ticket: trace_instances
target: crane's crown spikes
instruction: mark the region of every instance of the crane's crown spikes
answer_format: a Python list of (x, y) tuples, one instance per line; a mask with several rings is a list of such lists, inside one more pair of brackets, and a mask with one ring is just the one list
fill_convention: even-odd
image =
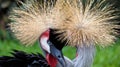
[[(117, 18), (119, 17), (116, 15), (115, 14), (116, 12), (113, 8), (111, 4), (107, 3), (109, 1), (105, 0), (101, 0), (97, 1), (93, 0), (67, 0), (67, 3), (65, 3), (69, 6), (65, 8), (68, 9), (63, 11), (69, 13), (65, 15), (67, 16), (66, 21), (62, 22), (64, 23), (59, 23), (58, 29), (61, 29), (55, 33), (60, 33), (65, 32), (57, 37), (59, 38), (59, 39), (63, 41), (67, 41), (67, 45), (68, 44), (72, 46), (76, 46), (77, 45), (79, 46), (88, 45), (88, 46), (94, 43), (98, 44), (100, 46), (104, 46), (102, 47), (109, 45), (115, 41), (116, 37), (114, 35), (117, 33), (114, 30), (114, 28), (116, 28), (120, 27), (120, 26), (115, 25), (116, 23), (116, 21), (111, 21)], [(112, 15), (113, 14), (115, 15)]]
[(61, 4), (60, 6), (61, 2), (60, 4), (61, 1), (60, 1), (56, 3), (58, 5), (54, 5), (54, 9), (53, 7), (53, 3), (52, 6), (50, 3), (44, 2), (43, 4), (39, 4), (41, 3), (36, 1), (38, 0), (30, 0), (30, 1), (26, 3), (22, 3), (21, 1), (21, 3), (23, 6), (19, 8), (16, 8), (11, 11), (11, 15), (8, 17), (13, 21), (10, 25), (10, 27), (12, 31), (16, 37), (18, 39), (24, 44), (29, 45), (34, 43), (40, 36), (43, 32), (50, 28), (54, 28), (56, 24), (55, 22), (59, 22), (57, 21), (61, 22), (62, 18), (60, 18), (60, 14)]
[[(68, 41), (66, 42), (68, 45), (75, 46), (79, 46), (88, 45), (88, 46), (92, 43), (96, 43), (100, 45), (101, 46), (106, 46), (112, 43), (113, 43), (116, 38), (114, 35), (110, 35), (116, 33), (113, 28), (118, 28), (118, 26), (114, 24), (117, 22), (110, 20), (113, 20), (118, 17), (115, 15), (116, 11), (114, 10), (110, 4), (107, 4), (107, 0), (96, 0), (98, 1), (92, 0), (85, 0), (85, 3), (84, 0), (57, 0), (56, 4), (54, 6), (50, 7), (45, 7), (46, 3), (46, 2), (42, 5), (41, 5), (35, 1), (37, 0), (34, 1), (31, 1), (27, 4), (23, 4), (23, 8), (15, 9), (13, 11), (11, 15), (10, 14), (10, 19), (14, 20), (16, 22), (11, 23), (11, 29), (14, 33), (18, 40), (19, 39), (22, 43), (26, 44), (30, 44), (33, 43), (38, 39), (41, 34), (49, 28), (51, 28), (60, 29), (55, 33), (64, 33), (59, 35), (58, 34), (58, 39), (64, 41)], [(49, 3), (46, 4), (49, 5)]]

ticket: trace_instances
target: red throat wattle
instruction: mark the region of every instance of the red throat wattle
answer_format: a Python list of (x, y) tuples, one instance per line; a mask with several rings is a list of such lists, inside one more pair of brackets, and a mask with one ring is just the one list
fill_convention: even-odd
[(53, 56), (51, 54), (47, 54), (46, 56), (48, 64), (51, 66), (49, 67), (56, 67), (57, 63), (57, 59)]

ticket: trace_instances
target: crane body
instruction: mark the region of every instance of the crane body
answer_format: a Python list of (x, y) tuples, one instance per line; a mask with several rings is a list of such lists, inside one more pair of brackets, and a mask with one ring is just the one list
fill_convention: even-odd
[(14, 56), (4, 56), (0, 57), (0, 67), (50, 67), (50, 66), (45, 58), (40, 54), (33, 54), (35, 53), (29, 54), (27, 53), (22, 51), (14, 50), (13, 51), (15, 52), (10, 53)]

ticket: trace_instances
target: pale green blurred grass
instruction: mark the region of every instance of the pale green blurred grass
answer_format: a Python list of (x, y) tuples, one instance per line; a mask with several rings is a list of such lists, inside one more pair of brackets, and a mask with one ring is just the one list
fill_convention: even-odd
[[(93, 67), (120, 67), (120, 41), (117, 42), (117, 43), (112, 46), (103, 48), (99, 47), (97, 47), (96, 51), (96, 55), (94, 60)], [(34, 46), (30, 46), (26, 47), (22, 45), (19, 44), (21, 43), (14, 42), (10, 40), (11, 41), (7, 40), (5, 41), (0, 41), (0, 56), (8, 55), (12, 55), (9, 53), (12, 52), (12, 49), (15, 49), (24, 51), (29, 53), (33, 52), (31, 53), (39, 53), (37, 52), (41, 53), (41, 51), (39, 47), (38, 43), (34, 43), (36, 44)], [(75, 50), (76, 52), (75, 48), (71, 47), (68, 47), (68, 46), (64, 48), (63, 51), (64, 55), (72, 59), (75, 57)]]

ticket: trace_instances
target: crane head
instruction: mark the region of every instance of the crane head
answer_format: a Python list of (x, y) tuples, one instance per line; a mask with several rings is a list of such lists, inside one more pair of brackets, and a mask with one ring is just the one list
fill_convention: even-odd
[(65, 61), (62, 53), (61, 50), (57, 49), (53, 43), (51, 42), (49, 38), (50, 38), (50, 29), (41, 34), (39, 42), (40, 42), (40, 45), (45, 54), (46, 58), (48, 62), (51, 66), (52, 67), (56, 67), (58, 61), (63, 67), (65, 67), (66, 63), (65, 65)]

